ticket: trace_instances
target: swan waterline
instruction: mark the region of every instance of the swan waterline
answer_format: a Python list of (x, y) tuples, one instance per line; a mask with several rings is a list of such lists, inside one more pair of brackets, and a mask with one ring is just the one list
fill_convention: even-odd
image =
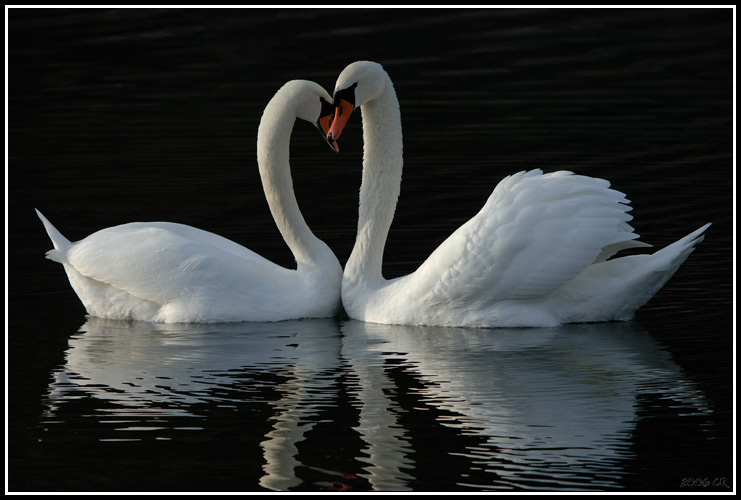
[[(300, 212), (293, 189), (289, 161), (290, 136), (297, 117), (315, 124), (325, 137), (333, 111), (329, 94), (318, 84), (304, 80), (293, 80), (281, 87), (265, 107), (258, 130), (257, 157), (260, 175), (267, 201), (276, 224), (296, 260), (297, 269), (287, 269), (232, 241), (212, 233), (182, 224), (166, 222), (136, 222), (103, 229), (76, 243), (70, 242), (37, 210), (54, 247), (46, 256), (63, 265), (71, 284), (91, 317), (173, 323), (197, 323), (255, 321), (279, 321), (292, 319), (334, 317), (340, 308), (341, 265), (332, 250), (311, 231)], [(328, 142), (336, 151), (336, 143)]]
[(480, 212), (454, 232), (412, 274), (388, 280), (382, 276), (382, 256), (399, 194), (403, 161), (403, 146), (400, 108), (392, 81), (382, 65), (371, 61), (358, 61), (347, 66), (338, 77), (333, 98), (335, 113), (327, 139), (337, 141), (354, 108), (362, 111), (364, 150), (356, 242), (343, 272), (342, 293), (343, 308), (351, 318), (373, 323), (465, 327), (548, 327), (568, 323), (628, 320), (666, 283), (702, 239), (709, 223), (656, 253), (609, 258), (622, 249), (651, 246), (639, 241), (630, 224), (629, 203), (624, 194), (611, 188), (608, 181), (561, 171), (546, 173), (539, 169), (516, 173), (498, 183)]

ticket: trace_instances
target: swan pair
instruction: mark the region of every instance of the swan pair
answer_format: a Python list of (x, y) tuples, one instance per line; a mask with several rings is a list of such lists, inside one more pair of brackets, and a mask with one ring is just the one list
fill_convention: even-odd
[[(630, 208), (624, 194), (609, 188), (609, 182), (562, 171), (544, 174), (540, 169), (511, 175), (498, 184), (480, 212), (446, 239), (414, 273), (388, 281), (381, 273), (383, 251), (399, 194), (403, 159), (400, 109), (392, 82), (380, 64), (362, 60), (349, 65), (338, 77), (333, 98), (313, 81), (291, 81), (281, 88), (267, 105), (258, 130), (258, 163), (267, 201), (280, 232), (296, 258), (297, 270), (284, 269), (239, 245), (211, 233), (174, 223), (131, 223), (99, 231), (77, 243), (70, 243), (39, 213), (55, 248), (46, 255), (63, 264), (71, 283), (91, 316), (167, 322), (274, 321), (298, 318), (335, 316), (341, 304), (352, 319), (391, 324), (485, 327), (555, 326), (562, 323), (627, 320), (663, 286), (702, 239), (708, 224), (656, 253), (608, 259), (622, 249), (645, 246), (628, 224)], [(297, 117), (318, 125), (333, 150), (354, 108), (362, 109), (364, 156), (356, 243), (343, 271), (334, 253), (310, 231), (300, 212), (292, 188), (288, 156), (290, 132)]]

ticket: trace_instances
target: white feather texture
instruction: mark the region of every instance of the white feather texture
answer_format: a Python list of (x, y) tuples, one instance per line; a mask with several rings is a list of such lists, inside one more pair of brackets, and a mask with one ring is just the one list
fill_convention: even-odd
[(391, 324), (481, 327), (525, 327), (552, 326), (564, 323), (627, 320), (664, 285), (698, 243), (709, 224), (655, 254), (608, 259), (617, 252), (630, 247), (644, 247), (630, 225), (629, 203), (624, 194), (610, 188), (609, 182), (564, 171), (544, 174), (541, 170), (516, 173), (499, 182), (481, 211), (447, 238), (413, 274), (386, 281), (381, 274), (383, 251), (399, 193), (402, 168), (402, 138), (399, 106), (391, 80), (379, 64), (363, 60), (348, 66), (339, 76), (334, 93), (353, 87), (355, 106), (361, 108), (364, 136), (364, 155), (358, 226), (355, 246), (345, 268), (342, 287), (343, 306), (351, 318), (371, 322)]
[(284, 268), (238, 244), (215, 234), (182, 224), (163, 222), (125, 224), (101, 230), (76, 243), (68, 240), (37, 210), (55, 248), (47, 253), (49, 259), (62, 263), (72, 286), (91, 316), (114, 319), (125, 319), (172, 323), (186, 322), (274, 321), (313, 317), (333, 317), (339, 309), (342, 269), (334, 253), (312, 233), (299, 211), (292, 186), (288, 159), (290, 136), (296, 117), (316, 123), (321, 110), (320, 98), (331, 99), (325, 90), (313, 82), (295, 80), (284, 85), (266, 106), (258, 132), (258, 163), (265, 193), (276, 224), (297, 261), (297, 269)]

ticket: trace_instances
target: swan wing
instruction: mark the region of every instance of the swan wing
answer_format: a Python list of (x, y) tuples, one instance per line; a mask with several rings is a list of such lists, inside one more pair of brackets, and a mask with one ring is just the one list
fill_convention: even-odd
[(163, 223), (131, 223), (99, 231), (72, 246), (65, 255), (65, 262), (83, 276), (114, 287), (141, 299), (161, 304), (189, 295), (225, 297), (238, 290), (247, 291), (254, 285), (259, 284), (259, 289), (270, 288), (280, 285), (287, 270), (273, 263), (244, 247), (215, 234), (180, 224)]
[(632, 217), (626, 213), (631, 209), (624, 194), (609, 188), (607, 181), (562, 171), (545, 174), (538, 170), (513, 174), (501, 181), (493, 191), (482, 210), (445, 240), (410, 278), (410, 285), (419, 291), (426, 290), (443, 302), (460, 301), (482, 303), (513, 299), (539, 298), (553, 292), (574, 278), (591, 264), (604, 260), (616, 251), (632, 246), (648, 246), (634, 240), (638, 237), (627, 223)]

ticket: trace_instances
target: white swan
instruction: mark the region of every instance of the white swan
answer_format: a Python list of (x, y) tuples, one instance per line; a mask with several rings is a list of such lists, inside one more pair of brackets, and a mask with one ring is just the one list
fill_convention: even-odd
[(628, 223), (629, 202), (622, 193), (609, 189), (609, 182), (562, 171), (544, 174), (539, 170), (518, 173), (501, 180), (480, 212), (446, 239), (414, 273), (389, 281), (382, 277), (382, 255), (400, 189), (402, 166), (402, 137), (399, 105), (391, 80), (380, 64), (363, 60), (347, 66), (337, 79), (334, 96), (335, 116), (327, 138), (337, 140), (353, 109), (361, 107), (364, 137), (364, 154), (357, 237), (343, 275), (342, 300), (349, 317), (365, 321), (392, 324), (487, 327), (554, 326), (562, 323), (627, 320), (662, 287), (701, 239), (708, 224), (657, 253), (606, 260), (616, 252), (625, 248), (649, 245), (634, 240), (638, 237)]
[(168, 323), (181, 322), (273, 321), (313, 317), (333, 317), (339, 309), (342, 268), (332, 250), (313, 234), (300, 212), (292, 187), (289, 160), (290, 135), (297, 117), (316, 124), (325, 135), (333, 112), (327, 91), (313, 82), (298, 80), (287, 83), (278, 91), (265, 108), (258, 130), (257, 151), (259, 169), (266, 197), (277, 226), (297, 261), (297, 268), (293, 270), (279, 266), (238, 244), (212, 233), (181, 224), (164, 222), (130, 223), (101, 230), (76, 243), (71, 243), (37, 210), (54, 245), (47, 257), (63, 264), (72, 286), (91, 316), (114, 319), (128, 319)]

